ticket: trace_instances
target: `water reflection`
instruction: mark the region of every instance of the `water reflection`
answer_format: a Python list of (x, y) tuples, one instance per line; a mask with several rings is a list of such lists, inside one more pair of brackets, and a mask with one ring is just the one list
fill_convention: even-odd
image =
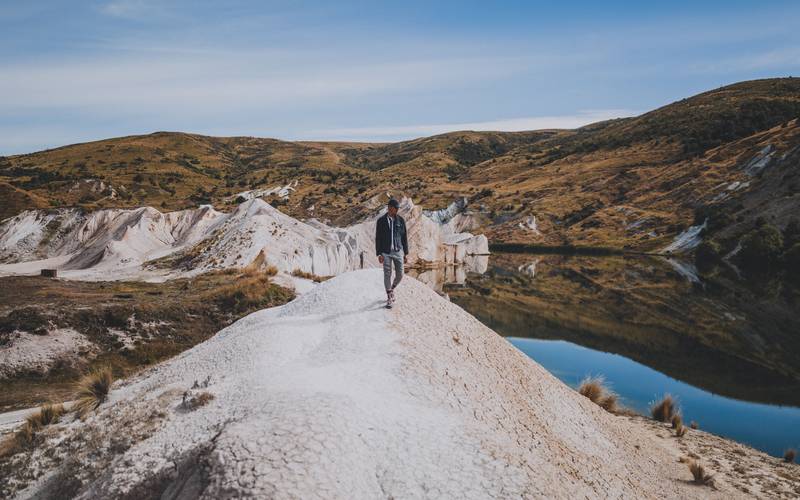
[[(774, 280), (745, 284), (735, 274), (722, 269), (701, 272), (680, 262), (653, 258), (600, 257), (498, 254), (491, 256), (485, 274), (468, 274), (463, 286), (444, 286), (450, 298), (503, 336), (566, 341), (578, 348), (626, 360), (681, 385), (666, 384), (661, 390), (640, 384), (641, 373), (629, 370), (612, 376), (613, 368), (603, 362), (611, 358), (597, 357), (590, 368), (576, 351), (564, 350), (559, 362), (548, 365), (541, 359), (542, 343), (528, 353), (558, 376), (569, 372), (573, 377), (603, 373), (635, 407), (643, 409), (656, 393), (681, 390), (686, 413), (704, 416), (704, 428), (768, 449), (767, 443), (746, 437), (746, 428), (754, 425), (752, 408), (744, 410), (750, 402), (800, 407), (800, 318), (796, 312), (800, 295), (796, 288)], [(771, 432), (772, 447), (785, 438), (784, 447), (797, 446), (797, 434), (786, 435), (777, 424)], [(724, 425), (714, 417), (714, 405), (723, 399), (738, 402), (720, 407), (732, 413), (725, 417), (735, 423)], [(796, 420), (797, 412), (780, 414)], [(729, 425), (742, 427), (733, 433)]]
[(429, 269), (410, 269), (408, 273), (438, 292), (443, 293), (445, 287), (462, 286), (466, 285), (466, 279), (468, 274), (482, 274), (486, 272), (488, 268), (488, 262), (489, 256), (485, 255), (477, 255), (473, 256), (466, 256), (463, 264), (443, 266)]

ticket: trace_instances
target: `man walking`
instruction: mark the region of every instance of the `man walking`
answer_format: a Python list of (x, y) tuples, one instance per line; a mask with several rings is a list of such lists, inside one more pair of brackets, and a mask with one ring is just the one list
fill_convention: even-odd
[[(393, 198), (388, 201), (387, 212), (377, 220), (375, 241), (376, 245), (376, 252), (379, 262), (383, 264), (384, 282), (387, 298), (386, 308), (391, 308), (395, 300), (394, 290), (400, 282), (403, 276), (404, 269), (403, 265), (407, 262), (408, 252), (407, 233), (404, 218), (398, 214), (399, 204), (397, 200)], [(393, 264), (395, 269), (394, 281), (392, 281), (392, 268)]]

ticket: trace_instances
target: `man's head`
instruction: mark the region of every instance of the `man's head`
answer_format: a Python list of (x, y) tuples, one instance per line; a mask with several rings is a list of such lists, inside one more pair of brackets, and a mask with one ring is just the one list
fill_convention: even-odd
[(389, 216), (393, 217), (397, 214), (399, 207), (399, 203), (396, 199), (392, 198), (388, 201), (387, 207), (387, 211)]

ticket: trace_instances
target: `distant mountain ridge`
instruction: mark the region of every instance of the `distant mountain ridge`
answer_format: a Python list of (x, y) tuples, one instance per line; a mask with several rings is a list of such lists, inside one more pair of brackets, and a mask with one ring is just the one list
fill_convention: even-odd
[[(173, 210), (211, 203), (220, 210), (232, 209), (241, 193), (293, 184), (288, 197), (272, 193), (263, 198), (294, 217), (325, 219), (340, 225), (354, 222), (375, 208), (370, 205), (387, 193), (409, 196), (427, 209), (442, 209), (454, 200), (467, 196), (472, 214), (492, 241), (536, 245), (585, 245), (653, 251), (664, 247), (701, 215), (724, 210), (725, 227), (717, 228), (729, 246), (761, 216), (780, 228), (788, 224), (789, 213), (800, 213), (800, 174), (796, 160), (800, 137), (800, 78), (779, 78), (743, 82), (705, 92), (635, 117), (601, 122), (573, 130), (546, 130), (523, 132), (454, 132), (395, 143), (294, 142), (250, 137), (211, 137), (175, 132), (159, 132), (72, 145), (34, 153), (0, 158), (0, 217), (8, 217), (28, 208), (76, 206), (88, 208), (151, 206)], [(745, 168), (767, 147), (771, 152), (758, 172)], [(535, 231), (527, 222), (536, 217)]]

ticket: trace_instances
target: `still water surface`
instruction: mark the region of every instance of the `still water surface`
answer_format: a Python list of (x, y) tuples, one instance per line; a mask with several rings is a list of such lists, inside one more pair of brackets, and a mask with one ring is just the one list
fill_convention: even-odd
[(743, 442), (778, 457), (789, 447), (800, 448), (800, 306), (800, 291), (785, 283), (770, 281), (746, 286), (738, 277), (720, 269), (687, 277), (686, 269), (660, 259), (545, 256), (501, 254), (491, 256), (478, 272), (468, 273), (445, 288), (454, 302), (460, 305), (573, 388), (586, 376), (603, 375), (626, 405), (645, 414), (651, 403), (667, 392), (678, 398), (685, 421), (697, 421), (702, 429)]

